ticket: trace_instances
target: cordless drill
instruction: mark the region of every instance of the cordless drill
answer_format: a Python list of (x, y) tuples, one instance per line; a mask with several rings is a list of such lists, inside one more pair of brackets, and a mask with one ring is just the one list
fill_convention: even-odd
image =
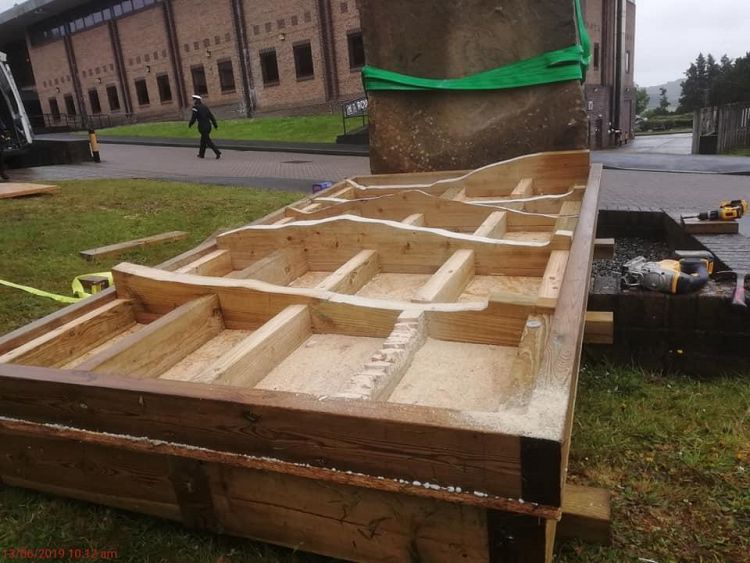
[(699, 214), (683, 216), (683, 219), (688, 218), (696, 218), (702, 221), (710, 220), (711, 221), (728, 221), (742, 218), (748, 211), (748, 204), (747, 200), (729, 200), (720, 202), (719, 209), (699, 213)]

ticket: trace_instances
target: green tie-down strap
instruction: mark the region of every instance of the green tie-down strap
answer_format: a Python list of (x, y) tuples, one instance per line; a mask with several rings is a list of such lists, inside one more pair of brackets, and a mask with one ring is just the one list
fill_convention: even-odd
[(496, 90), (518, 88), (567, 81), (584, 79), (591, 57), (591, 40), (586, 30), (580, 5), (580, 0), (574, 0), (577, 24), (580, 43), (566, 48), (545, 53), (535, 57), (465, 77), (449, 79), (430, 79), (406, 75), (366, 65), (362, 71), (363, 82), (366, 91), (375, 90)]

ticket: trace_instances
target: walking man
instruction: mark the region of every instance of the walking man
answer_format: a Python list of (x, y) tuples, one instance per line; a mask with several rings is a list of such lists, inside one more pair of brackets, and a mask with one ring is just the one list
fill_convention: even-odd
[(192, 95), (194, 103), (192, 110), (192, 116), (188, 126), (191, 127), (197, 121), (198, 127), (201, 137), (198, 158), (204, 158), (207, 146), (214, 151), (217, 160), (221, 157), (221, 153), (213, 142), (210, 137), (212, 126), (218, 129), (217, 121), (208, 107), (202, 103), (202, 98), (198, 95)]

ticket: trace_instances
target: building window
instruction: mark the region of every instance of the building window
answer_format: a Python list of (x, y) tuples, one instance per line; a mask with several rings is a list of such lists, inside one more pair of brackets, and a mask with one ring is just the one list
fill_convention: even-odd
[(66, 109), (66, 113), (69, 115), (74, 116), (77, 114), (73, 96), (71, 95), (66, 95), (64, 98)]
[(226, 42), (230, 42), (231, 38), (231, 36), (230, 32), (226, 32), (228, 33), (225, 33), (224, 40)]
[(270, 22), (266, 22), (264, 27), (266, 32), (271, 32), (272, 30), (272, 25)]
[(260, 33), (260, 26), (258, 25), (254, 25), (253, 28), (253, 34), (255, 35), (259, 35)]
[(349, 60), (349, 65), (351, 70), (356, 70), (362, 68), (365, 64), (365, 55), (362, 34), (360, 31), (355, 31), (347, 33), (347, 37)]
[(135, 60), (136, 64), (141, 64), (141, 56), (136, 56), (136, 59)]
[(99, 114), (103, 112), (101, 107), (99, 95), (97, 89), (92, 89), (88, 92), (91, 111), (94, 114)]
[(221, 41), (221, 39), (219, 35), (216, 35), (214, 38), (214, 43), (215, 45), (219, 45)]
[(172, 101), (172, 93), (169, 78), (167, 74), (162, 74), (157, 76), (157, 86), (161, 103), (166, 103)]
[(593, 66), (594, 70), (598, 70), (599, 69), (600, 61), (600, 44), (598, 43), (594, 43), (593, 56)]
[(307, 11), (305, 11), (304, 14), (304, 21), (307, 23), (311, 22), (311, 12)]
[(284, 29), (286, 24), (284, 19), (278, 19), (277, 22), (277, 27), (279, 30)]
[(628, 74), (631, 72), (631, 54), (629, 50), (628, 49), (625, 53), (625, 73)]
[(262, 77), (264, 86), (273, 86), (279, 84), (279, 74), (276, 54), (275, 49), (271, 49), (260, 52), (260, 60)]
[(233, 73), (233, 66), (231, 60), (224, 60), (217, 63), (221, 92), (234, 92), (236, 88), (235, 85), (235, 81)]
[(200, 43), (198, 41), (194, 41), (193, 45), (193, 49), (195, 50), (199, 50), (200, 48)]
[(184, 43), (184, 51), (186, 52), (190, 52), (190, 46), (187, 42), (185, 45)]
[(346, 2), (341, 2), (340, 5), (340, 10), (342, 14), (348, 12), (348, 3)]
[(311, 45), (308, 41), (304, 43), (293, 45), (293, 51), (295, 64), (296, 76), (298, 80), (302, 80), (312, 78), (314, 75), (314, 70)]
[(208, 94), (207, 82), (205, 72), (203, 65), (199, 65), (191, 67), (191, 74), (193, 83), (194, 93), (195, 94), (203, 96)]
[(204, 39), (203, 42), (203, 47), (206, 48), (210, 47), (211, 44), (209, 39)]
[(56, 98), (51, 98), (48, 100), (50, 108), (50, 112), (54, 121), (59, 121), (61, 116), (58, 102)]
[(294, 15), (295, 16), (291, 16), (291, 25), (293, 26), (297, 26), (298, 24), (298, 16)]
[(117, 87), (113, 85), (111, 85), (106, 88), (109, 107), (112, 112), (120, 110), (120, 103), (118, 94)]
[(145, 106), (150, 104), (150, 100), (147, 85), (145, 79), (139, 79), (135, 81), (135, 85), (137, 100), (140, 106)]

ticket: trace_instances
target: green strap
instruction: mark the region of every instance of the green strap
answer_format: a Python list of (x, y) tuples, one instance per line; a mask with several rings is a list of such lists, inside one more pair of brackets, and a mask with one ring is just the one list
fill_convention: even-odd
[(401, 91), (418, 90), (496, 90), (518, 88), (558, 82), (584, 79), (591, 57), (591, 40), (586, 29), (579, 0), (574, 0), (575, 13), (579, 37), (579, 43), (575, 45), (497, 68), (460, 78), (446, 79), (433, 79), (410, 76), (366, 65), (361, 71), (365, 90), (397, 90)]

